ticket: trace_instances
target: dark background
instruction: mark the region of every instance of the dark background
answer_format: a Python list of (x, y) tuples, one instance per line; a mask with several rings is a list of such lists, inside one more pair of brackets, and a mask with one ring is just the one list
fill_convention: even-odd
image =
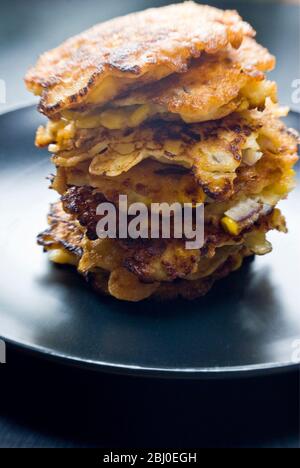
[[(237, 447), (299, 447), (299, 377), (296, 373), (253, 379), (221, 381), (166, 381), (106, 376), (67, 368), (9, 349), (6, 365), (0, 366), (0, 447), (74, 447), (78, 446), (119, 447)], [(8, 107), (34, 100), (24, 89), (22, 80), (27, 68), (34, 63), (38, 55), (46, 49), (56, 46), (64, 39), (100, 21), (132, 11), (173, 2), (142, 0), (28, 0), (0, 0), (0, 78), (7, 82), (7, 104), (0, 106), (0, 112)], [(278, 81), (282, 103), (297, 107), (291, 101), (292, 81), (300, 77), (299, 64), (300, 49), (299, 26), (299, 6), (272, 2), (218, 1), (208, 3), (229, 8), (236, 8), (258, 31), (258, 40), (266, 46), (277, 56), (278, 66), (272, 77)]]
[(64, 447), (145, 448), (177, 449), (221, 447), (244, 447), (299, 448), (299, 374), (295, 373), (264, 378), (221, 381), (176, 381), (144, 379), (101, 375), (65, 367), (14, 352), (8, 352), (8, 364), (0, 366), (1, 388), (0, 411), (0, 447)]

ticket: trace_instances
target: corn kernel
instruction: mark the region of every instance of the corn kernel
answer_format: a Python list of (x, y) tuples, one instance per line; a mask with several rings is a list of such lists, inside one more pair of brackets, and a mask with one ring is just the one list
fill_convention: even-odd
[(290, 184), (284, 181), (280, 181), (275, 184), (274, 183), (273, 189), (276, 194), (282, 196), (287, 195), (290, 189)]
[(231, 234), (235, 236), (239, 235), (241, 231), (239, 224), (232, 219), (226, 216), (222, 218), (221, 223), (224, 229), (228, 231)]
[(56, 249), (51, 251), (49, 256), (50, 260), (54, 263), (61, 264), (65, 264), (76, 265), (77, 261), (76, 256), (63, 249)]

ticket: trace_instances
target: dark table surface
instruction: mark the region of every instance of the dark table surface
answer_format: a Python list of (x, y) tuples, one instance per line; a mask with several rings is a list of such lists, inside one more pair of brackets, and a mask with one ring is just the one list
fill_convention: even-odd
[[(175, 447), (299, 447), (300, 441), (299, 374), (295, 373), (251, 379), (220, 381), (168, 381), (108, 376), (66, 367), (8, 348), (7, 364), (0, 366), (1, 397), (0, 402), (0, 447)], [(7, 87), (7, 103), (0, 105), (0, 112), (17, 104), (33, 102), (21, 83), (27, 67), (34, 63), (38, 54), (96, 22), (131, 11), (173, 2), (143, 0), (84, 0), (2, 0), (0, 19), (0, 80), (5, 80)], [(271, 2), (217, 1), (214, 5), (238, 8), (241, 13), (258, 30), (258, 40), (269, 48), (277, 56), (278, 66), (271, 76), (279, 82), (280, 98), (283, 103), (299, 109), (299, 104), (292, 102), (292, 82), (299, 77), (299, 6)]]
[(144, 379), (103, 375), (65, 367), (34, 358), (30, 356), (8, 351), (8, 364), (1, 366), (0, 433), (0, 447), (56, 447), (155, 448), (248, 447), (299, 447), (299, 374), (295, 373), (264, 378), (221, 381), (177, 381)]

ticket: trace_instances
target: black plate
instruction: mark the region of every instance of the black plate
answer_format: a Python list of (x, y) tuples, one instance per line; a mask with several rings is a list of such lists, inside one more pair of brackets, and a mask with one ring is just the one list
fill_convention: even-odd
[[(56, 199), (55, 193), (48, 191), (46, 177), (53, 170), (46, 152), (35, 149), (33, 143), (35, 131), (41, 120), (34, 107), (27, 107), (0, 116), (1, 206), (1, 229), (0, 234), (1, 258), (0, 335), (9, 342), (75, 364), (109, 371), (140, 374), (188, 377), (228, 376), (287, 369), (293, 366), (293, 354), (300, 336), (299, 282), (300, 274), (300, 240), (299, 187), (283, 205), (291, 231), (287, 236), (277, 233), (270, 234), (275, 248), (272, 254), (249, 262), (239, 271), (217, 285), (207, 297), (195, 302), (178, 301), (167, 303), (144, 302), (139, 304), (129, 304), (97, 296), (72, 269), (54, 266), (48, 262), (47, 257), (36, 244), (36, 234), (45, 228), (48, 203)], [(298, 115), (291, 113), (288, 123), (296, 128), (299, 124)]]

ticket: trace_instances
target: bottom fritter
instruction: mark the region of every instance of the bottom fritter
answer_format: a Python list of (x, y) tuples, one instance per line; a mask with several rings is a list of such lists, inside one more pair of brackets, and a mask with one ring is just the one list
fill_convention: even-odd
[(187, 299), (195, 299), (205, 295), (212, 287), (216, 281), (227, 276), (232, 272), (240, 268), (245, 258), (257, 254), (266, 254), (272, 249), (265, 237), (266, 232), (272, 229), (285, 230), (285, 222), (279, 211), (275, 210), (242, 235), (231, 238), (208, 233), (206, 237), (206, 243), (201, 251), (186, 251), (178, 240), (154, 240), (127, 242), (115, 239), (92, 240), (86, 235), (86, 230), (79, 222), (76, 216), (65, 212), (60, 202), (51, 206), (49, 218), (50, 228), (39, 236), (38, 241), (50, 254), (50, 258), (54, 263), (74, 265), (99, 293), (112, 296), (120, 300), (136, 302), (149, 298), (169, 300), (181, 297)]

